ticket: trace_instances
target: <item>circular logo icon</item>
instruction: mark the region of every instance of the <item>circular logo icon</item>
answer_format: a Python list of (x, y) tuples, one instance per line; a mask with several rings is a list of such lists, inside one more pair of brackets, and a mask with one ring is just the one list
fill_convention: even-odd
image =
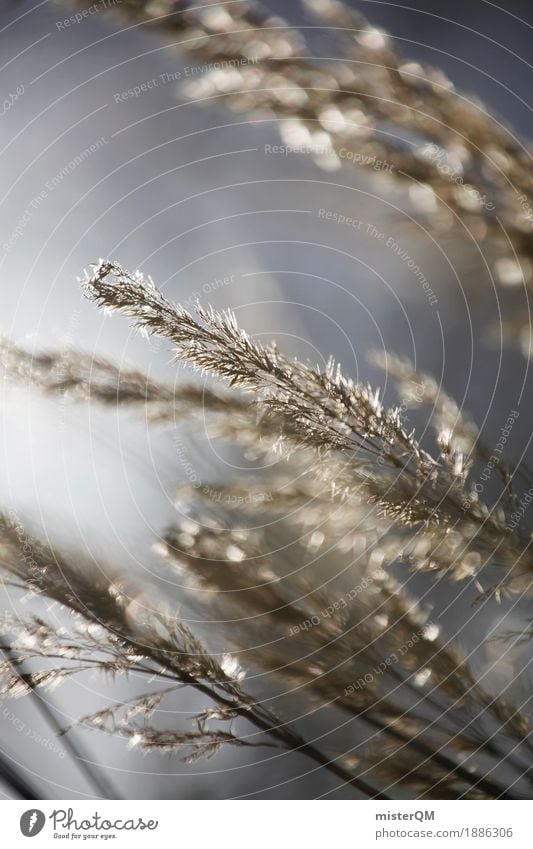
[(46, 818), (44, 813), (37, 809), (31, 809), (23, 813), (20, 819), (20, 828), (23, 835), (27, 837), (33, 837), (40, 833), (45, 824)]

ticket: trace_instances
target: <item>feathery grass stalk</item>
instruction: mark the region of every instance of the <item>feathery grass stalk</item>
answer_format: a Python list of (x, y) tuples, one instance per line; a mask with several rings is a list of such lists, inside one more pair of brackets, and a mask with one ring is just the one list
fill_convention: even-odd
[[(332, 360), (325, 372), (282, 355), (274, 344), (266, 347), (253, 341), (237, 324), (232, 312), (217, 313), (197, 306), (197, 320), (183, 308), (170, 303), (142, 273), (131, 275), (115, 263), (101, 260), (82, 282), (87, 296), (108, 312), (118, 311), (132, 318), (137, 329), (168, 339), (173, 345), (177, 356), (197, 369), (227, 380), (231, 386), (253, 391), (256, 409), (279, 428), (279, 445), (289, 452), (299, 447), (312, 447), (317, 453), (316, 469), (341, 493), (363, 494), (400, 528), (420, 529), (406, 541), (402, 554), (420, 569), (443, 570), (459, 581), (476, 575), (489, 561), (500, 572), (493, 592), (528, 588), (533, 578), (531, 536), (519, 527), (509, 528), (505, 509), (490, 510), (467, 486), (465, 455), (454, 446), (448, 433), (440, 439), (440, 457), (433, 458), (403, 426), (399, 408), (385, 409), (376, 390), (350, 381)], [(463, 423), (462, 438), (464, 442), (470, 427)], [(398, 541), (391, 546), (395, 560), (398, 556)]]
[(21, 387), (35, 388), (49, 396), (65, 396), (73, 402), (91, 401), (112, 409), (124, 406), (138, 408), (152, 423), (173, 421), (177, 416), (194, 415), (202, 407), (211, 413), (226, 412), (230, 403), (235, 413), (247, 409), (248, 405), (233, 395), (194, 385), (181, 385), (173, 386), (153, 379), (138, 369), (120, 367), (111, 361), (72, 349), (31, 352), (3, 338), (0, 342), (0, 361), (3, 377)]

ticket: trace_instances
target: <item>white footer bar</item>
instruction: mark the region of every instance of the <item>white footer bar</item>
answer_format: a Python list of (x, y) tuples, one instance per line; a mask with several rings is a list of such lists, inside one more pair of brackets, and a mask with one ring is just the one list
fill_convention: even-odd
[(34, 803), (11, 801), (0, 802), (1, 845), (7, 847), (31, 846), (37, 849), (68, 844), (126, 847), (193, 847), (213, 849), (278, 849), (337, 846), (361, 849), (369, 847), (408, 847), (414, 849), (429, 847), (505, 847), (509, 849), (533, 849), (533, 802), (511, 801), (484, 802), (480, 801), (393, 802), (355, 801), (181, 801), (135, 800), (131, 801), (42, 801)]

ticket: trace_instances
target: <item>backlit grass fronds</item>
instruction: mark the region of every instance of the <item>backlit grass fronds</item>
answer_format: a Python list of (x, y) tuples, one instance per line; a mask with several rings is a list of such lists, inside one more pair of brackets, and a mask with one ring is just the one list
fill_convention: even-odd
[[(240, 328), (231, 312), (219, 313), (197, 307), (197, 318), (164, 298), (151, 281), (139, 273), (132, 275), (113, 262), (101, 261), (82, 281), (87, 296), (108, 312), (117, 311), (129, 316), (138, 329), (168, 339), (178, 357), (197, 369), (227, 380), (231, 386), (252, 392), (254, 406), (278, 432), (277, 447), (289, 455), (298, 448), (313, 448), (317, 458), (311, 469), (336, 492), (364, 498), (377, 506), (382, 517), (411, 532), (400, 555), (411, 560), (417, 568), (448, 572), (456, 580), (474, 577), (488, 564), (497, 568), (497, 592), (510, 588), (523, 591), (528, 588), (533, 575), (528, 532), (512, 521), (511, 503), (503, 502), (492, 509), (481, 501), (468, 482), (469, 459), (462, 449), (475, 447), (475, 429), (444, 393), (439, 393), (430, 378), (424, 391), (436, 410), (437, 456), (432, 456), (403, 425), (400, 407), (385, 409), (378, 391), (346, 378), (332, 361), (326, 371), (284, 356), (274, 344), (267, 346), (256, 343)], [(407, 380), (406, 366), (394, 365), (401, 382)], [(452, 441), (451, 427), (457, 434)]]
[[(172, 343), (177, 355), (197, 369), (225, 379), (231, 386), (223, 393), (198, 386), (175, 391), (134, 370), (126, 370), (70, 352), (35, 356), (5, 345), (5, 373), (52, 395), (62, 395), (159, 411), (151, 420), (169, 423), (183, 411), (194, 415), (202, 398), (211, 399), (203, 409), (219, 437), (257, 451), (279, 450), (283, 458), (244, 490), (241, 480), (176, 488), (176, 508), (184, 513), (156, 545), (166, 569), (176, 570), (185, 583), (190, 603), (241, 652), (252, 668), (267, 675), (271, 689), (305, 703), (309, 712), (339, 711), (361, 729), (361, 743), (327, 752), (306, 740), (291, 724), (264, 706), (262, 698), (244, 689), (241, 666), (234, 655), (214, 655), (175, 614), (171, 604), (99, 564), (78, 563), (31, 538), (23, 527), (5, 519), (0, 524), (1, 563), (16, 583), (58, 602), (75, 616), (66, 631), (36, 617), (21, 622), (5, 617), (1, 632), (11, 640), (11, 653), (2, 668), (5, 694), (22, 695), (89, 670), (148, 677), (158, 688), (124, 705), (118, 703), (81, 719), (82, 724), (122, 736), (143, 750), (182, 751), (187, 759), (213, 755), (220, 745), (271, 745), (303, 753), (367, 796), (387, 795), (376, 788), (397, 783), (429, 797), (518, 798), (529, 781), (529, 726), (527, 716), (504, 695), (494, 696), (477, 681), (462, 653), (441, 638), (439, 628), (383, 569), (407, 559), (418, 569), (447, 570), (456, 580), (481, 575), (484, 565), (499, 568), (499, 587), (514, 586), (517, 569), (524, 581), (530, 580), (530, 561), (520, 559), (521, 533), (507, 530), (502, 516), (468, 495), (468, 469), (478, 447), (478, 431), (428, 376), (417, 376), (407, 363), (391, 359), (389, 371), (404, 393), (417, 382), (416, 403), (432, 407), (437, 422), (436, 456), (429, 454), (403, 425), (400, 408), (385, 409), (376, 391), (353, 382), (332, 365), (325, 372), (284, 356), (275, 345), (258, 345), (238, 326), (233, 315), (199, 308), (197, 318), (165, 299), (152, 283), (103, 261), (83, 281), (87, 295), (105, 309), (126, 313), (143, 332), (158, 334)], [(191, 686), (210, 700), (191, 731), (158, 726), (158, 709), (163, 698), (171, 698), (181, 686)], [(491, 776), (493, 759), (504, 760), (509, 780)], [(339, 575), (356, 581), (356, 587), (333, 594)], [(460, 474), (455, 455), (465, 452)], [(254, 727), (251, 734), (242, 733), (246, 721)], [(57, 376), (58, 362), (70, 365)]]
[[(264, 470), (229, 480), (174, 485), (176, 516), (154, 541), (158, 574), (149, 585), (107, 564), (39, 542), (16, 520), (0, 513), (0, 558), (6, 592), (15, 594), (19, 615), (0, 616), (0, 696), (24, 696), (88, 673), (143, 682), (140, 693), (126, 702), (112, 699), (73, 724), (122, 737), (131, 749), (182, 754), (188, 762), (211, 757), (227, 744), (237, 748), (264, 746), (304, 756), (364, 797), (387, 799), (400, 791), (422, 798), (529, 798), (533, 789), (530, 694), (510, 684), (495, 694), (489, 671), (482, 672), (397, 579), (408, 571), (470, 582), (477, 595), (530, 592), (533, 575), (532, 534), (524, 517), (533, 489), (530, 473), (501, 456), (489, 467), (500, 488), (490, 503), (476, 492), (476, 472), (494, 461), (475, 424), (433, 378), (388, 353), (374, 359), (392, 381), (401, 404), (387, 407), (379, 390), (349, 378), (333, 360), (324, 368), (286, 357), (275, 344), (261, 345), (240, 328), (233, 313), (198, 307), (194, 314), (164, 297), (151, 280), (103, 259), (81, 281), (87, 297), (105, 311), (125, 314), (137, 330), (167, 339), (177, 357), (202, 375), (223, 380), (224, 388), (154, 379), (140, 370), (72, 350), (31, 353), (7, 341), (0, 344), (0, 363), (5, 379), (47, 395), (139, 412), (152, 424), (170, 426), (190, 418), (212, 436), (243, 450), (244, 459), (269, 458)], [(174, 45), (194, 58), (199, 73), (183, 90), (193, 102), (227, 107), (278, 126), (285, 144), (308, 155), (326, 171), (360, 165), (387, 186), (402, 187), (427, 228), (440, 236), (465, 231), (486, 249), (502, 284), (533, 287), (533, 181), (530, 150), (477, 100), (458, 93), (442, 73), (402, 58), (391, 37), (338, 0), (306, 0), (304, 6), (338, 43), (338, 56), (326, 60), (311, 58), (297, 29), (245, 0), (205, 4), (159, 0), (125, 0), (109, 7), (113, 15), (166, 30)], [(185, 686), (206, 700), (188, 728), (175, 727), (172, 709)], [(528, 356), (532, 334), (524, 316), (511, 316), (503, 331), (517, 337)], [(430, 424), (421, 436), (406, 426), (405, 408), (423, 408)], [(39, 597), (52, 604), (44, 617), (31, 612)], [(200, 619), (193, 630), (184, 619), (185, 604)], [(179, 583), (179, 597), (168, 590)]]
[[(113, 677), (125, 674), (149, 679), (153, 690), (126, 704), (117, 703), (78, 720), (81, 725), (117, 734), (139, 749), (183, 753), (189, 762), (215, 753), (221, 745), (254, 746), (265, 744), (300, 751), (367, 796), (378, 792), (366, 779), (372, 775), (382, 782), (417, 787), (423, 775), (433, 776), (435, 787), (428, 783), (424, 791), (429, 797), (461, 794), (473, 798), (520, 797), (520, 790), (508, 788), (484, 773), (487, 755), (500, 757), (522, 779), (528, 769), (522, 758), (514, 752), (528, 734), (527, 720), (504, 700), (487, 696), (470, 675), (463, 659), (446, 645), (439, 645), (438, 631), (425, 614), (377, 569), (367, 572), (366, 582), (345, 606), (323, 608), (332, 596), (317, 588), (307, 570), (295, 575), (289, 564), (310, 551), (296, 549), (271, 563), (256, 535), (239, 533), (233, 540), (225, 531), (195, 535), (195, 545), (177, 554), (172, 540), (185, 541), (169, 533), (167, 551), (208, 587), (226, 595), (226, 616), (232, 611), (231, 593), (246, 589), (247, 618), (254, 621), (252, 632), (260, 642), (262, 633), (282, 637), (284, 643), (273, 647), (268, 639), (248, 657), (254, 666), (291, 685), (290, 693), (316, 701), (315, 709), (339, 708), (370, 729), (370, 742), (383, 738), (399, 757), (394, 767), (384, 748), (359, 744), (357, 762), (348, 770), (349, 753), (324, 754), (243, 689), (242, 669), (233, 656), (212, 657), (192, 632), (169, 611), (168, 603), (156, 602), (146, 590), (136, 591), (131, 582), (95, 569), (96, 564), (76, 563), (32, 539), (20, 525), (3, 520), (1, 528), (2, 568), (29, 589), (59, 602), (71, 615), (64, 627), (29, 614), (24, 620), (6, 615), (0, 624), (2, 634), (11, 638), (11, 658), (2, 668), (3, 695), (22, 696), (36, 688), (56, 686), (71, 676), (95, 670)], [(157, 712), (162, 700), (174, 696), (182, 686), (193, 686), (212, 703), (195, 718), (196, 730), (188, 731), (161, 726)], [(274, 574), (263, 574), (264, 588), (260, 594), (252, 584), (259, 556), (270, 569), (288, 557), (290, 596)], [(411, 749), (422, 770), (415, 775), (398, 767)], [(218, 573), (208, 562), (217, 553), (230, 559), (218, 559)], [(242, 721), (249, 722), (255, 731), (244, 734)], [(40, 666), (27, 673), (20, 670), (38, 662)], [(192, 534), (190, 520), (183, 533)]]
[(278, 119), (284, 143), (309, 153), (318, 164), (329, 170), (353, 163), (381, 172), (381, 176), (407, 187), (414, 204), (439, 234), (457, 225), (457, 232), (467, 232), (488, 249), (497, 276), (503, 284), (533, 286), (533, 232), (531, 226), (533, 195), (530, 147), (475, 97), (459, 93), (444, 73), (403, 57), (388, 34), (339, 0), (305, 0), (306, 9), (338, 40), (338, 57), (322, 61), (308, 57), (303, 39), (294, 27), (245, 0), (221, 4), (176, 3), (171, 0), (125, 0), (119, 6), (110, 8), (110, 13), (158, 27), (173, 38), (173, 44), (192, 56), (204, 72), (185, 86), (185, 92), (195, 103), (226, 104), (238, 112), (272, 116)]
[[(188, 756), (211, 755), (222, 743), (233, 743), (238, 746), (266, 744), (300, 752), (366, 796), (385, 798), (362, 774), (347, 771), (335, 757), (330, 757), (300, 736), (296, 730), (245, 692), (241, 684), (243, 673), (232, 655), (224, 654), (219, 659), (210, 653), (188, 627), (176, 617), (167, 603), (151, 599), (146, 590), (135, 587), (127, 577), (108, 574), (101, 566), (65, 556), (34, 540), (19, 523), (2, 516), (0, 523), (0, 566), (22, 587), (60, 603), (73, 617), (73, 629), (64, 630), (42, 620), (29, 617), (22, 623), (6, 617), (2, 624), (2, 632), (13, 637), (11, 658), (1, 668), (4, 695), (21, 696), (38, 687), (58, 685), (71, 676), (94, 668), (112, 676), (120, 674), (140, 675), (177, 689), (190, 685), (210, 702), (192, 732), (163, 729), (138, 724), (136, 717), (145, 714), (147, 720), (154, 711), (153, 698), (141, 698), (124, 723), (119, 723), (119, 733), (135, 745), (171, 751), (177, 748), (188, 750)], [(84, 718), (84, 724), (109, 730), (116, 721), (116, 709)], [(232, 724), (236, 719), (252, 725), (252, 733), (234, 734), (232, 730), (208, 729), (208, 720)], [(18, 667), (37, 659), (61, 662), (29, 673), (21, 673)]]
[[(384, 738), (408, 759), (410, 750), (429, 767), (434, 766), (481, 792), (496, 792), (482, 770), (489, 756), (505, 759), (522, 777), (528, 764), (512, 752), (523, 745), (529, 729), (526, 717), (503, 698), (489, 696), (472, 675), (467, 661), (457, 649), (442, 639), (438, 625), (381, 569), (378, 546), (360, 544), (355, 556), (353, 549), (334, 547), (335, 537), (327, 518), (328, 508), (322, 504), (322, 522), (307, 534), (295, 534), (295, 515), (307, 512), (307, 500), (288, 518), (280, 518), (271, 502), (262, 509), (270, 521), (261, 529), (244, 529), (240, 510), (219, 503), (214, 511), (208, 496), (190, 491), (188, 515), (167, 533), (165, 557), (189, 588), (191, 603), (237, 646), (246, 645), (247, 662), (268, 673), (268, 681), (278, 680), (313, 710), (335, 707), (364, 722), (379, 739)], [(352, 521), (364, 539), (364, 520), (352, 505)], [(356, 751), (360, 762), (369, 767), (373, 749)], [(377, 770), (386, 778), (389, 764), (385, 757)], [(417, 777), (408, 770), (401, 783), (416, 783)], [(350, 578), (349, 590), (337, 579), (343, 575)], [(227, 529), (231, 523), (241, 528), (237, 531)]]

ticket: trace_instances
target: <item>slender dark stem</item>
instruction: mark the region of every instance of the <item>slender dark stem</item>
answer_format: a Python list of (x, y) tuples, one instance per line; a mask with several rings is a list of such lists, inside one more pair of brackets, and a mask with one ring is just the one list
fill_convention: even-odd
[(33, 801), (39, 798), (36, 794), (34, 789), (30, 786), (20, 774), (16, 772), (11, 764), (4, 756), (0, 754), (0, 779), (4, 780), (16, 793), (24, 799)]

